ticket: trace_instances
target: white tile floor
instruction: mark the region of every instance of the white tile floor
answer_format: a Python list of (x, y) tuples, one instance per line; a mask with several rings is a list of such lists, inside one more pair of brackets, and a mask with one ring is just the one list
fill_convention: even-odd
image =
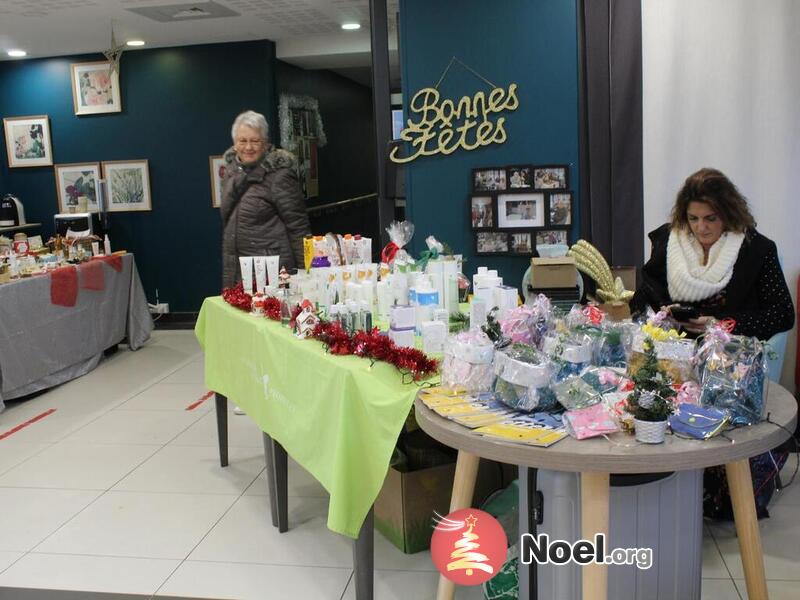
[[(270, 525), (261, 433), (247, 417), (229, 414), (230, 467), (219, 468), (212, 398), (189, 412), (186, 407), (203, 396), (202, 354), (191, 331), (158, 331), (146, 347), (134, 354), (123, 349), (88, 375), (23, 403), (13, 403), (0, 417), (0, 434), (50, 408), (57, 412), (1, 441), (0, 445), (0, 586), (237, 599), (354, 599), (350, 542), (326, 529), (327, 493), (310, 475), (289, 460), (290, 532), (281, 535)], [(771, 519), (761, 523), (770, 596), (774, 600), (800, 599), (800, 483), (774, 500)], [(375, 598), (425, 600), (435, 597), (437, 575), (428, 554), (404, 555), (377, 533), (375, 539)], [(746, 594), (736, 538), (731, 525), (707, 526), (703, 551), (703, 598), (707, 600), (746, 599)], [(459, 588), (457, 599), (477, 600), (482, 597), (478, 589)]]

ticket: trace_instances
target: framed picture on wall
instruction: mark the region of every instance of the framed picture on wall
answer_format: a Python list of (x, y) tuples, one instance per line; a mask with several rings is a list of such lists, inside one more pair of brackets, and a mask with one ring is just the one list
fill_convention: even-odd
[(217, 208), (221, 207), (222, 191), (222, 181), (224, 174), (224, 156), (210, 156), (209, 159), (210, 179), (211, 189), (212, 207)]
[(133, 160), (129, 161), (103, 161), (102, 166), (103, 176), (107, 182), (109, 211), (114, 212), (139, 211), (147, 211), (152, 210), (148, 164), (148, 160)]
[(49, 120), (47, 115), (8, 117), (3, 119), (8, 162), (9, 168), (24, 167), (49, 166), (53, 164), (53, 159), (49, 126)]
[(572, 192), (566, 192), (562, 193), (552, 193), (548, 195), (549, 215), (549, 226), (555, 227), (560, 226), (568, 226), (572, 225), (572, 216), (573, 196)]
[(494, 198), (490, 195), (473, 195), (468, 197), (471, 220), (471, 225), (472, 229), (496, 228), (496, 217), (494, 207)]
[(59, 213), (66, 213), (72, 210), (79, 212), (98, 212), (97, 195), (101, 173), (100, 163), (83, 163), (59, 164), (54, 166)]
[(474, 192), (499, 191), (503, 191), (507, 189), (506, 178), (506, 172), (505, 168), (480, 168), (472, 170), (472, 188)]
[(543, 230), (536, 232), (536, 245), (552, 245), (559, 244), (568, 245), (568, 230)]
[(542, 227), (545, 225), (544, 193), (530, 193), (513, 193), (498, 194), (497, 199), (498, 229), (516, 229)]
[(504, 232), (490, 231), (478, 232), (475, 234), (476, 244), (476, 255), (508, 254), (509, 246), (508, 233)]
[(534, 189), (539, 190), (564, 190), (568, 189), (568, 166), (564, 165), (553, 165), (551, 166), (535, 166), (533, 173)]
[(105, 61), (77, 63), (70, 64), (73, 97), (74, 111), (76, 115), (86, 115), (121, 112), (122, 109), (118, 70), (112, 71), (110, 62)]
[(519, 165), (517, 166), (511, 166), (506, 168), (507, 175), (508, 189), (529, 189), (533, 187), (533, 171), (531, 165)]
[(510, 253), (516, 255), (531, 255), (533, 252), (533, 232), (512, 232), (510, 235)]

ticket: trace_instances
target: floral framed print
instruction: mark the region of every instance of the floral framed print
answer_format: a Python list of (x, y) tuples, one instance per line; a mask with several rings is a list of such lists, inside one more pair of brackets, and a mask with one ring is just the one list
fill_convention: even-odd
[(222, 196), (222, 183), (225, 167), (223, 156), (209, 156), (209, 162), (211, 189), (212, 207), (220, 209)]
[(108, 211), (113, 212), (138, 211), (147, 211), (152, 210), (148, 164), (148, 160), (132, 160), (130, 161), (103, 161), (102, 166), (103, 175), (106, 181), (108, 190)]
[(70, 164), (59, 164), (54, 166), (59, 213), (73, 212), (98, 212), (97, 193), (101, 176), (100, 163), (74, 163)]
[(111, 63), (106, 61), (99, 62), (77, 63), (70, 64), (71, 72), (74, 111), (76, 115), (86, 115), (121, 112), (122, 109), (118, 70), (111, 71)]
[(3, 119), (6, 146), (7, 150), (8, 164), (10, 168), (21, 167), (51, 166), (53, 162), (48, 115), (38, 115), (36, 116), (8, 117)]

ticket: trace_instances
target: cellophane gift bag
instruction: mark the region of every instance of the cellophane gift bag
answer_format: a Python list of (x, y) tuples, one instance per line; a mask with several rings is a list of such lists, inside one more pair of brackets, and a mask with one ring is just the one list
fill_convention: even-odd
[(497, 398), (510, 407), (524, 411), (547, 411), (557, 407), (557, 400), (551, 388), (551, 381), (555, 366), (545, 355), (531, 346), (520, 344), (513, 344), (505, 349), (497, 352), (495, 356), (495, 372), (496, 376), (495, 391)]
[(712, 323), (701, 341), (701, 345), (696, 357), (697, 375), (701, 387), (700, 400), (702, 405), (725, 409), (730, 412), (732, 425), (751, 425), (759, 422), (765, 417), (767, 386), (766, 348), (757, 338), (732, 335), (717, 323)]
[(445, 343), (442, 367), (442, 385), (453, 388), (464, 388), (468, 394), (492, 391), (495, 377), (493, 362), (495, 351), (494, 345), (487, 335), (479, 330), (470, 330), (448, 337)]

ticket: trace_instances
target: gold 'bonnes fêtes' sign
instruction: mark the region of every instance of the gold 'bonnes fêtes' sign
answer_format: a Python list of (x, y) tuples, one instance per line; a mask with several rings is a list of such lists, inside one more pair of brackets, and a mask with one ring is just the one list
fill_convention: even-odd
[(518, 109), (519, 103), (516, 93), (517, 84), (512, 83), (506, 88), (494, 87), (488, 95), (481, 91), (471, 96), (463, 96), (457, 103), (449, 99), (442, 100), (438, 90), (430, 87), (419, 90), (410, 101), (409, 110), (414, 116), (408, 119), (406, 128), (401, 131), (400, 139), (410, 143), (414, 151), (406, 157), (397, 156), (401, 147), (395, 147), (390, 154), (390, 159), (396, 163), (407, 163), (419, 157), (440, 154), (448, 155), (459, 149), (469, 150), (495, 143), (500, 144), (506, 141), (505, 117), (498, 117), (495, 121), (490, 118), (493, 114)]

